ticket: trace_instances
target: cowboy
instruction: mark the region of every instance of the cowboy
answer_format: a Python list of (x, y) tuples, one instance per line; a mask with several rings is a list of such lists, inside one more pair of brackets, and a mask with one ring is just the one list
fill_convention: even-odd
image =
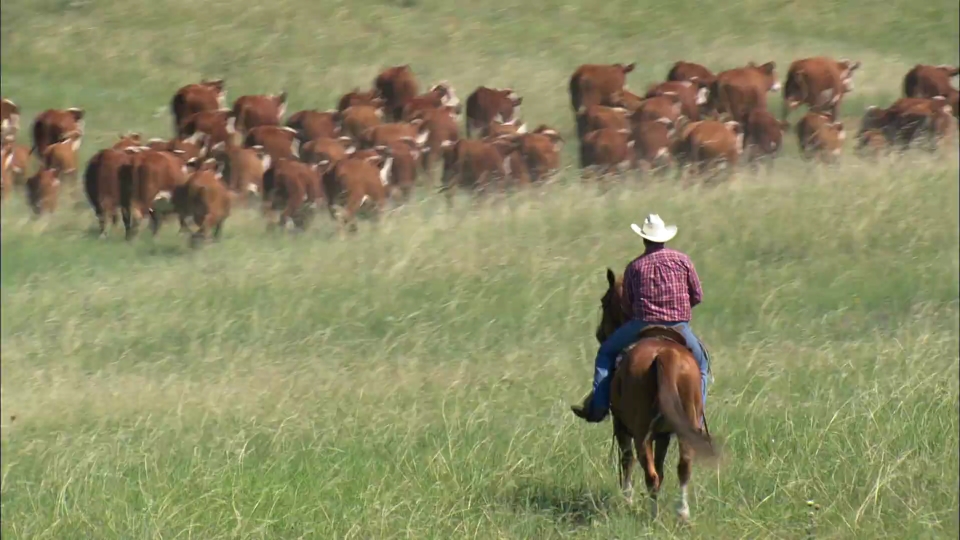
[(653, 324), (672, 327), (683, 335), (700, 368), (702, 396), (705, 404), (708, 364), (702, 345), (689, 326), (692, 308), (700, 303), (702, 298), (701, 284), (692, 262), (687, 255), (664, 246), (677, 233), (677, 226), (667, 226), (657, 214), (650, 214), (641, 227), (632, 223), (632, 230), (643, 239), (645, 251), (626, 266), (623, 281), (623, 303), (629, 319), (602, 343), (596, 356), (593, 389), (581, 405), (571, 407), (575, 415), (589, 422), (600, 422), (606, 417), (610, 404), (611, 372), (617, 357), (623, 349), (634, 342), (642, 328)]

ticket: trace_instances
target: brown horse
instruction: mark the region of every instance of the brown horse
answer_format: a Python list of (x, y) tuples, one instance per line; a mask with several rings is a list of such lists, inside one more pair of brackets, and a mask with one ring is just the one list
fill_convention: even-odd
[[(611, 412), (613, 417), (614, 435), (620, 450), (621, 488), (628, 501), (632, 502), (632, 473), (635, 447), (642, 464), (654, 517), (658, 510), (657, 498), (664, 476), (663, 466), (672, 434), (677, 434), (679, 441), (679, 461), (677, 470), (681, 491), (677, 512), (682, 521), (690, 518), (687, 490), (694, 456), (714, 457), (720, 454), (708, 433), (698, 426), (703, 413), (699, 368), (683, 336), (677, 331), (667, 326), (648, 326), (639, 333), (635, 344), (625, 350), (611, 380)], [(607, 268), (608, 289), (601, 300), (602, 316), (596, 336), (601, 343), (628, 319), (623, 308), (622, 279)]]

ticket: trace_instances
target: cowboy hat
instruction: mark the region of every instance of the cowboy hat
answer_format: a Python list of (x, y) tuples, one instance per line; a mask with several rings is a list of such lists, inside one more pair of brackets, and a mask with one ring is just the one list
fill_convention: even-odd
[(631, 223), (631, 227), (634, 232), (643, 238), (655, 243), (664, 243), (672, 239), (677, 234), (677, 227), (673, 225), (666, 226), (660, 216), (655, 214), (649, 214), (645, 220), (642, 227)]

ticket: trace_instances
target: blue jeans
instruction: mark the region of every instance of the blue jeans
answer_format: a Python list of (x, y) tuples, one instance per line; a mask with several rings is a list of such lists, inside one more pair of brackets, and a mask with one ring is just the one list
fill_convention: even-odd
[(692, 331), (688, 322), (661, 322), (649, 323), (638, 320), (631, 320), (620, 327), (601, 344), (595, 360), (595, 369), (592, 400), (590, 404), (590, 416), (602, 419), (609, 409), (611, 381), (610, 374), (614, 367), (617, 355), (626, 347), (636, 341), (637, 336), (642, 329), (650, 325), (669, 326), (679, 331), (684, 337), (699, 367), (701, 375), (701, 387), (704, 405), (706, 398), (706, 391), (708, 368), (707, 358), (701, 343)]

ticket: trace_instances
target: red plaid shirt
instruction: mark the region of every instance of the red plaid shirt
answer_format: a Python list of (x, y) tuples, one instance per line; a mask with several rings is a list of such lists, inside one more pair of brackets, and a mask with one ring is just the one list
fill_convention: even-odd
[(702, 299), (701, 285), (693, 264), (688, 255), (661, 246), (647, 251), (629, 263), (624, 273), (623, 286), (623, 297), (624, 307), (631, 319), (641, 320), (645, 322), (690, 322), (692, 307), (700, 303)]

